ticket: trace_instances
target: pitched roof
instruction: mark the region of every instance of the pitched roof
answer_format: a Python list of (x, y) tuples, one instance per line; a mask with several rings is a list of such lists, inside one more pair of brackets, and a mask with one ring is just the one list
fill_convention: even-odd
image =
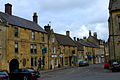
[(81, 45), (79, 41), (74, 41), (77, 46), (79, 47), (83, 46), (82, 43)]
[(80, 40), (79, 43), (84, 46), (89, 47), (95, 48), (99, 48), (99, 46), (95, 45), (95, 44), (88, 41)]
[(109, 10), (112, 11), (116, 10), (120, 10), (120, 0), (110, 0), (109, 5)]
[(20, 27), (29, 29), (42, 32), (47, 32), (39, 26), (39, 25), (32, 21), (21, 18), (13, 15), (10, 15), (6, 13), (0, 12), (0, 19), (5, 21), (12, 25), (19, 26)]
[(95, 44), (88, 41), (86, 43), (92, 47), (95, 48), (99, 48), (99, 46), (95, 45)]
[(78, 51), (84, 51), (83, 45), (81, 45), (79, 41), (74, 41), (78, 48)]
[(88, 44), (83, 40), (79, 40), (79, 43), (84, 46), (90, 47), (92, 47)]
[(72, 39), (68, 36), (55, 33), (54, 32), (56, 39), (60, 45), (69, 46), (76, 46), (76, 45)]

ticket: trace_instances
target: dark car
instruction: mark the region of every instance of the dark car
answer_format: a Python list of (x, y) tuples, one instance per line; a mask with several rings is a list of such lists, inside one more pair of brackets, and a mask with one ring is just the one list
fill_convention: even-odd
[(5, 71), (0, 70), (0, 80), (9, 80), (9, 77), (7, 72)]
[(79, 62), (79, 67), (84, 66), (89, 66), (89, 63), (88, 62), (83, 60), (79, 60), (78, 64)]
[(120, 71), (120, 64), (116, 61), (114, 62), (112, 62), (111, 67), (112, 72), (119, 71)]
[(36, 79), (40, 77), (40, 73), (32, 69), (18, 69), (14, 71), (15, 72), (10, 73), (10, 79), (13, 80), (38, 80)]

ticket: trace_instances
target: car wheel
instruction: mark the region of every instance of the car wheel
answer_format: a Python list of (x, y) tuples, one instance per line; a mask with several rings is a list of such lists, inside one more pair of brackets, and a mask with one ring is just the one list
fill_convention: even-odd
[(31, 79), (34, 80), (38, 80), (36, 77), (35, 79)]
[(112, 69), (112, 72), (115, 72), (117, 70)]
[(23, 80), (28, 80), (28, 78), (29, 77), (25, 76), (24, 75)]

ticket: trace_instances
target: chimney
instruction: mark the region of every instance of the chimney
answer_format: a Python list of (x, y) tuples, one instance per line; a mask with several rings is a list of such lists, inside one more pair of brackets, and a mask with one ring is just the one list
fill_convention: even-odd
[(74, 38), (74, 41), (76, 41), (76, 37), (72, 37)]
[(85, 36), (83, 38), (84, 40), (87, 39)]
[(70, 36), (70, 31), (66, 31), (66, 36)]
[(81, 39), (77, 38), (77, 42), (78, 41)]
[(91, 36), (91, 30), (89, 30), (89, 36)]
[(5, 5), (5, 13), (10, 14), (8, 15), (12, 15), (12, 5), (8, 3), (6, 4)]
[(93, 34), (96, 39), (97, 37), (97, 32), (94, 32)]
[(38, 23), (38, 18), (37, 13), (34, 13), (33, 16), (33, 22)]
[(48, 24), (47, 26), (44, 26), (45, 31), (49, 32), (51, 28), (52, 27)]

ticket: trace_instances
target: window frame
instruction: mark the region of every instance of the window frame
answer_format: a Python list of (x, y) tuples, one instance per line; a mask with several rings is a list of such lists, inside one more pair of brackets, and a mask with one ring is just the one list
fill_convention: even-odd
[(33, 61), (34, 63), (34, 58), (32, 56), (31, 58), (31, 66), (34, 66), (34, 64)]
[(54, 46), (52, 46), (52, 54), (56, 54), (56, 47)]
[(19, 46), (18, 42), (15, 42), (14, 49), (15, 53), (19, 53)]
[(38, 64), (37, 57), (31, 57), (31, 66), (35, 66), (33, 67), (38, 66)]
[(68, 48), (68, 54), (70, 57), (70, 48)]
[(19, 37), (19, 31), (18, 27), (14, 27), (14, 35), (15, 37)]
[(120, 16), (118, 16), (118, 29), (120, 32)]
[(45, 40), (45, 34), (43, 32), (41, 37), (42, 41), (43, 43)]
[(30, 53), (37, 54), (37, 44), (30, 44)]
[(35, 40), (35, 33), (36, 32), (32, 31), (31, 36), (32, 40)]
[(65, 65), (68, 65), (68, 57), (65, 57)]
[(52, 38), (52, 43), (54, 43), (55, 42), (55, 38), (53, 36)]

